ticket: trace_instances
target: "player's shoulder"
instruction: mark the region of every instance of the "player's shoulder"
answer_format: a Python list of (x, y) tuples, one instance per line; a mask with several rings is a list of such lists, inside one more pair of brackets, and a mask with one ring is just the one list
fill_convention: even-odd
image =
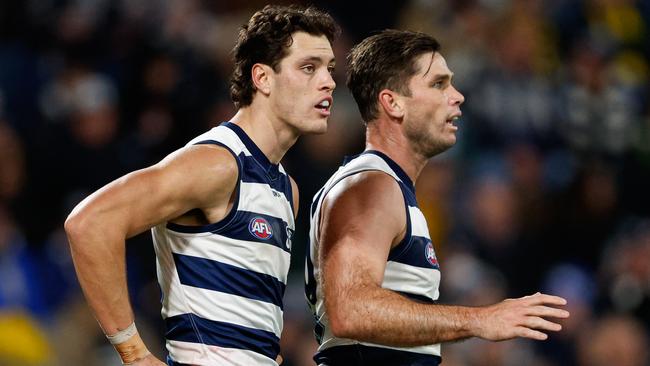
[(183, 176), (187, 180), (210, 182), (223, 186), (230, 187), (235, 185), (239, 177), (239, 166), (236, 157), (226, 148), (219, 145), (211, 144), (197, 144), (182, 147), (169, 155), (158, 164), (159, 168), (167, 170)]
[(178, 161), (192, 165), (202, 166), (205, 168), (217, 168), (234, 172), (238, 171), (238, 165), (237, 160), (233, 153), (227, 148), (223, 146), (215, 144), (197, 144), (185, 146), (174, 153)]
[[(388, 238), (399, 234), (403, 229), (405, 221), (404, 208), (404, 198), (397, 181), (390, 175), (383, 171), (364, 171), (345, 178), (333, 187), (326, 195), (321, 204), (321, 214), (328, 227), (338, 230), (347, 230), (359, 234), (372, 236), (380, 232), (386, 234)], [(368, 230), (375, 231), (375, 234), (369, 234)]]
[(373, 207), (382, 207), (389, 208), (402, 202), (403, 198), (398, 182), (391, 175), (386, 172), (378, 170), (369, 170), (346, 177), (339, 182), (330, 190), (325, 199), (331, 204), (337, 202), (349, 202), (354, 206), (359, 206), (368, 208)]
[(364, 191), (365, 192), (371, 193), (387, 191), (399, 191), (399, 186), (395, 178), (385, 171), (377, 170), (367, 170), (349, 176), (341, 180), (337, 186), (344, 190)]

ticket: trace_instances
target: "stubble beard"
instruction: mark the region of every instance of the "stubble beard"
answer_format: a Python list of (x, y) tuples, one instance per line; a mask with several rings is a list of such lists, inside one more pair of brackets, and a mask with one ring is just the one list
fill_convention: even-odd
[(433, 133), (425, 130), (407, 129), (406, 133), (416, 154), (420, 155), (428, 159), (433, 157), (451, 148), (455, 143), (455, 141), (451, 143), (443, 141), (437, 134), (430, 135)]

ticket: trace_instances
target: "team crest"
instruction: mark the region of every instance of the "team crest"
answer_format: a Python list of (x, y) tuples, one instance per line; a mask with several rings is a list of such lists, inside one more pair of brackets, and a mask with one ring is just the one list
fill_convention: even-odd
[(438, 263), (433, 246), (431, 242), (429, 242), (425, 247), (425, 255), (427, 260), (430, 264), (434, 266), (438, 266)]
[(254, 217), (250, 222), (248, 226), (249, 232), (254, 236), (260, 239), (266, 240), (271, 238), (273, 235), (273, 230), (271, 226), (267, 220), (261, 217)]

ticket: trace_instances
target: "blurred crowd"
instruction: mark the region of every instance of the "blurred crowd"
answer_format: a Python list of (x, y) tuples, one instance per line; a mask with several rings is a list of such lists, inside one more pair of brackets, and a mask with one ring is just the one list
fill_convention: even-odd
[[(650, 1), (636, 0), (467, 0), (353, 1), (334, 0), (309, 2), (330, 12), (344, 29), (335, 46), (337, 82), (329, 130), (324, 136), (303, 136), (282, 162), (301, 188), (301, 212), (293, 245), (292, 271), (287, 289), (282, 354), (287, 366), (313, 365), (311, 357), (316, 347), (302, 289), (308, 206), (312, 196), (346, 156), (363, 150), (363, 127), (355, 103), (345, 87), (345, 55), (351, 46), (378, 29), (395, 28), (424, 31), (439, 39), (457, 87), (466, 97), (457, 145), (428, 164), (417, 185), (418, 201), (427, 218), (442, 270), (441, 303), (482, 305), (542, 291), (566, 297), (571, 314), (562, 331), (544, 342), (514, 341), (491, 343), (475, 339), (442, 346), (444, 366), (531, 365), (650, 366), (650, 24)], [(62, 224), (69, 211), (85, 196), (124, 173), (153, 164), (200, 133), (229, 119), (235, 112), (227, 92), (231, 66), (230, 53), (239, 28), (264, 1), (154, 0), (26, 0), (0, 2), (0, 366), (113, 365), (120, 363), (85, 304), (74, 273)], [(148, 232), (129, 240), (127, 261), (130, 295), (144, 339), (159, 356), (165, 353), (154, 257)]]

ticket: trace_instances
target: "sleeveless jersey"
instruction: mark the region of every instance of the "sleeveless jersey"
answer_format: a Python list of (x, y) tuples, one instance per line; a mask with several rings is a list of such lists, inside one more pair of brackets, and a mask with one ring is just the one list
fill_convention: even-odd
[(169, 352), (168, 363), (172, 365), (188, 364), (195, 365), (277, 365), (275, 359), (279, 352), (279, 341), (283, 325), (283, 298), (290, 261), (291, 238), (295, 229), (291, 183), (282, 166), (271, 163), (239, 126), (227, 122), (193, 139), (188, 144), (214, 144), (224, 147), (232, 153), (238, 163), (239, 177), (236, 189), (236, 199), (231, 210), (222, 221), (202, 226), (188, 226), (167, 222), (153, 228), (152, 232), (157, 261), (157, 274), (162, 293), (162, 314), (166, 328), (166, 346)]
[[(431, 359), (433, 363), (414, 363), (419, 364), (436, 364), (440, 359), (440, 344), (415, 347), (392, 347), (334, 337), (328, 326), (328, 316), (325, 310), (322, 288), (317, 284), (320, 273), (319, 252), (319, 226), (321, 206), (324, 198), (332, 188), (342, 180), (355, 174), (368, 171), (382, 171), (394, 178), (399, 185), (404, 197), (406, 220), (407, 224), (405, 238), (389, 252), (385, 269), (382, 287), (399, 293), (416, 301), (431, 303), (438, 299), (439, 291), (440, 271), (428, 230), (426, 221), (416, 202), (414, 186), (407, 174), (389, 157), (379, 151), (367, 151), (362, 154), (346, 161), (315, 196), (310, 211), (310, 245), (306, 260), (306, 297), (316, 320), (315, 334), (320, 346), (314, 360), (320, 363), (331, 359), (324, 356), (340, 354), (349, 350), (350, 354), (338, 358), (352, 360), (360, 351), (372, 353), (377, 360), (370, 362), (371, 358), (365, 357), (367, 364), (398, 364), (385, 361), (389, 359), (398, 360), (412, 359), (427, 360)], [(363, 364), (362, 360), (356, 360)]]

